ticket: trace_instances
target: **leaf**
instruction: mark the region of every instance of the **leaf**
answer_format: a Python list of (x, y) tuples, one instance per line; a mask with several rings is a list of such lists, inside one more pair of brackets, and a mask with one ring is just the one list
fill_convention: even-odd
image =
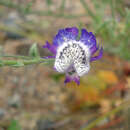
[(35, 42), (31, 47), (29, 51), (29, 55), (32, 57), (39, 57), (40, 55), (38, 50), (37, 45)]
[(9, 130), (21, 130), (21, 128), (17, 120), (12, 120), (8, 128), (6, 129)]

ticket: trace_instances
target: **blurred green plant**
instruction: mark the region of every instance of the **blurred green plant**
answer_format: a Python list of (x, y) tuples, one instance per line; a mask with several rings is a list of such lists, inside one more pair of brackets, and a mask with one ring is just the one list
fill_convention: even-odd
[[(26, 6), (23, 4), (17, 4), (14, 2), (10, 0), (0, 0), (0, 5), (5, 6), (9, 8), (13, 8), (20, 13), (24, 15), (29, 15), (29, 14), (46, 16), (62, 18), (72, 18), (70, 19), (76, 18), (76, 19), (80, 17), (90, 17), (91, 19), (91, 25), (86, 27), (94, 30), (97, 36), (98, 37), (102, 40), (105, 51), (114, 54), (118, 55), (122, 58), (126, 60), (130, 60), (130, 53), (129, 55), (130, 47), (129, 39), (130, 31), (129, 32), (130, 24), (130, 11), (125, 5), (125, 1), (121, 0), (101, 0), (100, 2), (96, 0), (91, 1), (94, 7), (94, 11), (90, 8), (88, 2), (87, 4), (85, 0), (80, 0), (80, 2), (86, 13), (84, 14), (66, 14), (65, 12), (66, 0), (62, 0), (58, 10), (58, 12), (51, 11), (51, 10), (50, 6), (53, 5), (53, 0), (47, 0), (45, 1), (48, 7), (48, 10), (41, 11), (37, 10), (33, 10), (32, 6), (36, 0), (32, 0), (28, 2)], [(31, 38), (35, 35), (37, 36), (41, 34), (37, 34), (34, 29), (34, 31), (33, 35), (29, 35), (24, 32), (20, 32), (23, 34), (30, 38)], [(107, 16), (105, 12), (107, 7), (109, 9), (111, 13)], [(8, 30), (8, 28), (4, 29), (0, 26), (3, 30)], [(15, 32), (18, 31), (14, 29), (11, 31), (15, 30)], [(81, 21), (79, 24), (81, 25)]]
[[(96, 12), (91, 11), (91, 10), (85, 1), (86, 0), (80, 0), (82, 4), (86, 11), (86, 15), (87, 14), (91, 17), (92, 21), (91, 26), (95, 31), (97, 36), (101, 38), (104, 44), (103, 46), (104, 46), (105, 51), (110, 53), (118, 55), (122, 58), (126, 60), (130, 60), (130, 53), (129, 55), (130, 49), (129, 37), (130, 33), (129, 29), (130, 27), (130, 10), (121, 6), (125, 6), (124, 5), (122, 0), (105, 0), (107, 1), (102, 0), (102, 5), (100, 1), (93, 0), (93, 4), (95, 8)], [(109, 7), (108, 6), (110, 7), (111, 15), (105, 16), (105, 8)]]
[[(104, 48), (105, 51), (119, 56), (125, 60), (130, 60), (130, 42), (129, 38), (130, 34), (130, 10), (126, 7), (125, 2), (124, 0), (99, 0), (101, 1), (93, 0), (91, 1), (93, 5), (94, 9), (91, 9), (91, 8), (88, 3), (87, 4), (85, 0), (80, 0), (80, 2), (86, 13), (82, 14), (69, 14), (65, 12), (66, 4), (66, 0), (62, 0), (60, 5), (58, 9), (54, 12), (50, 8), (53, 4), (53, 0), (45, 0), (47, 6), (47, 10), (33, 10), (33, 4), (34, 4), (36, 0), (32, 0), (25, 5), (26, 4), (18, 4), (11, 0), (0, 0), (0, 6), (3, 6), (9, 8), (15, 9), (16, 11), (24, 16), (28, 15), (47, 16), (57, 18), (75, 19), (79, 21), (79, 18), (83, 17), (87, 17), (91, 18), (91, 24), (87, 25), (84, 25), (80, 20), (79, 25), (78, 25), (81, 30), (82, 26), (87, 26), (87, 29), (93, 29), (95, 32), (96, 36), (102, 40), (104, 45), (103, 44)], [(36, 44), (33, 44), (29, 51), (29, 56), (5, 55), (7, 54), (1, 53), (0, 56), (0, 67), (6, 66), (15, 67), (23, 67), (27, 65), (38, 64), (49, 65), (54, 63), (54, 60), (50, 59), (44, 59), (39, 56), (39, 51)], [(27, 25), (22, 25), (23, 28), (27, 29), (31, 25), (31, 33), (22, 30), (20, 31), (14, 28), (10, 28), (0, 24), (0, 30), (5, 31), (9, 31), (14, 32), (28, 38), (35, 40), (41, 39), (41, 36), (32, 26), (36, 26), (37, 28), (37, 25), (31, 21), (30, 25), (30, 21)], [(88, 130), (94, 127), (102, 120), (113, 114), (117, 113), (118, 112), (126, 106), (124, 104), (114, 109), (108, 113), (100, 117), (96, 120), (91, 123), (82, 130)], [(13, 120), (8, 129), (9, 130), (17, 130), (17, 128), (21, 129), (17, 121)], [(56, 80), (60, 80), (58, 79), (62, 76), (57, 75), (52, 76)], [(105, 12), (108, 7), (109, 14), (107, 16)], [(103, 87), (105, 86), (103, 83)]]
[(53, 4), (52, 0), (46, 0), (47, 5), (49, 6)]
[[(50, 9), (50, 8), (46, 11), (47, 10), (42, 11), (38, 10), (34, 10), (30, 8), (33, 6), (28, 6), (28, 3), (27, 6), (26, 6), (22, 4), (17, 4), (14, 2), (10, 0), (0, 0), (0, 5), (10, 8), (14, 9), (18, 12), (23, 15), (27, 15), (31, 14), (41, 16), (47, 16), (56, 17), (61, 18), (59, 17), (70, 19), (82, 17), (87, 15), (85, 14), (78, 14), (80, 15), (74, 14), (66, 14), (62, 12), (61, 14), (60, 10), (58, 13), (56, 12), (52, 12)], [(62, 8), (64, 8), (64, 5), (62, 5), (66, 2), (62, 1), (61, 5), (59, 10), (64, 9)], [(50, 6), (50, 2), (46, 2), (49, 3), (49, 7)]]
[(12, 120), (8, 128), (6, 129), (9, 130), (21, 130), (21, 126), (20, 126), (18, 121), (16, 120)]

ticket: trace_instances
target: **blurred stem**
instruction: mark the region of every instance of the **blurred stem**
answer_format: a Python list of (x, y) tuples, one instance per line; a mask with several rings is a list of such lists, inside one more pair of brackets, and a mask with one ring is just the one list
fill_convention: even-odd
[(54, 59), (50, 59), (36, 58), (31, 58), (33, 59), (23, 60), (0, 60), (0, 66), (4, 67), (2, 66), (8, 66), (21, 67), (26, 65), (30, 65), (35, 64), (46, 63), (44, 64), (50, 63), (50, 64), (54, 62)]
[[(25, 60), (21, 61), (21, 60), (16, 61), (12, 60), (3, 60), (2, 63), (3, 66), (9, 66), (14, 65), (14, 66), (18, 64), (18, 63), (22, 63), (24, 65), (28, 65), (35, 64), (41, 62), (41, 60), (37, 59), (33, 59), (35, 60)], [(43, 61), (42, 60), (42, 62), (43, 62)]]
[(77, 39), (78, 41), (80, 39), (82, 26), (83, 26), (82, 23), (79, 23), (78, 30), (79, 28), (79, 33)]
[(26, 59), (30, 59), (32, 57), (25, 56), (13, 55), (0, 55), (0, 57), (13, 58)]
[(90, 130), (98, 124), (98, 123), (111, 115), (112, 115), (118, 112), (124, 108), (125, 107), (129, 105), (130, 105), (130, 101), (129, 100), (127, 101), (114, 109), (111, 111), (100, 117), (91, 123), (86, 127), (81, 130)]
[(22, 36), (25, 37), (29, 37), (31, 39), (35, 40), (39, 42), (42, 42), (43, 40), (41, 36), (40, 38), (40, 35), (36, 32), (33, 31), (32, 33), (27, 33), (29, 32), (24, 31), (21, 29), (17, 29), (13, 27), (5, 26), (4, 24), (0, 24), (0, 30), (8, 32), (12, 32)]
[(113, 21), (115, 25), (115, 0), (110, 0), (110, 4), (112, 15)]
[(64, 14), (65, 4), (66, 0), (62, 0), (60, 8), (60, 13), (63, 14)]
[(98, 18), (97, 17), (90, 9), (88, 5), (85, 1), (86, 0), (80, 0), (80, 1), (86, 12), (88, 14), (92, 17), (93, 20), (95, 20), (95, 22), (98, 22)]
[(0, 5), (2, 5), (6, 7), (15, 9), (20, 13), (22, 13), (26, 15), (28, 14), (32, 14), (41, 16), (45, 16), (60, 17), (70, 19), (82, 17), (87, 16), (84, 14), (78, 14), (80, 15), (72, 14), (65, 14), (57, 13), (49, 11), (41, 11), (31, 10), (31, 9), (27, 11), (26, 12), (26, 7), (25, 7), (21, 5), (16, 4), (13, 2), (9, 0), (0, 0)]

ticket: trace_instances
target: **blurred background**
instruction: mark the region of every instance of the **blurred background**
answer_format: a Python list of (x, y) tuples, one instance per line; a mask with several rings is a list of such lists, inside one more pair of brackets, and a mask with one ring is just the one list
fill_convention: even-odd
[(28, 56), (29, 48), (33, 43), (37, 43), (41, 58), (50, 54), (47, 50), (42, 48), (46, 41), (52, 42), (52, 40), (60, 28), (71, 27), (75, 26), (79, 28), (86, 28), (89, 32), (93, 32), (96, 36), (98, 43), (103, 46), (104, 50), (103, 58), (101, 60), (91, 63), (91, 69), (88, 75), (82, 77), (80, 86), (77, 86), (74, 82), (64, 85), (64, 75), (59, 74), (53, 70), (52, 66), (34, 65), (16, 68), (14, 67), (0, 67), (0, 130), (130, 130), (130, 38), (130, 0), (0, 0), (0, 54), (6, 54)]

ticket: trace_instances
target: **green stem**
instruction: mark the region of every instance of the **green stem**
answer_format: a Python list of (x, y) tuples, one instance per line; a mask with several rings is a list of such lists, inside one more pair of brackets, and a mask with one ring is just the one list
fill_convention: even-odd
[(2, 66), (8, 66), (17, 64), (17, 61), (11, 60), (3, 60), (5, 61), (1, 61)]
[[(37, 41), (41, 42), (42, 40), (41, 36), (39, 36), (39, 34), (33, 31), (32, 33), (27, 33), (27, 32), (20, 29), (12, 28), (14, 27), (5, 26), (4, 24), (0, 24), (0, 30), (4, 31), (11, 32), (15, 33), (24, 37), (29, 37), (29, 38), (34, 40)], [(32, 34), (33, 34), (33, 35), (32, 36)]]
[(46, 63), (51, 63), (52, 62), (53, 64), (54, 60), (55, 59), (48, 59), (38, 58), (34, 58), (36, 59), (24, 60), (0, 60), (0, 65), (1, 67), (5, 66), (9, 66), (20, 67), (27, 65), (38, 64), (43, 63), (48, 64)]
[(110, 0), (110, 5), (112, 16), (113, 26), (114, 24), (113, 29), (115, 29), (116, 22), (115, 15), (115, 0)]
[(60, 8), (60, 13), (63, 14), (64, 14), (65, 4), (66, 0), (62, 0)]
[(92, 18), (93, 20), (94, 18), (95, 22), (98, 22), (98, 19), (96, 15), (91, 11), (89, 7), (85, 1), (86, 0), (80, 0), (81, 3), (85, 10), (87, 14), (89, 14)]
[(110, 5), (112, 13), (113, 21), (115, 18), (115, 0), (110, 0)]
[(26, 59), (30, 59), (31, 57), (26, 56), (14, 55), (0, 55), (0, 57), (13, 58)]

